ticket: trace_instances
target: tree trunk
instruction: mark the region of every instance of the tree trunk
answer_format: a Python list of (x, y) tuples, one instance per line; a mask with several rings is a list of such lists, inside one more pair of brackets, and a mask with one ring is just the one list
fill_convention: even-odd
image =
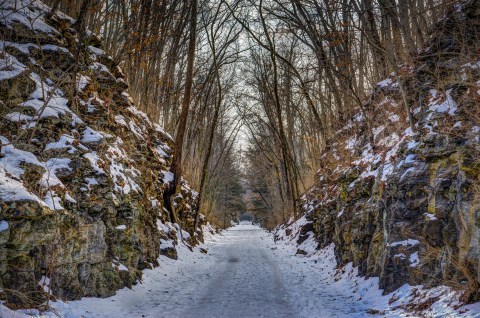
[(165, 193), (165, 200), (170, 211), (170, 217), (173, 222), (178, 223), (177, 217), (173, 200), (174, 196), (181, 191), (182, 163), (182, 156), (184, 136), (186, 130), (188, 117), (193, 84), (193, 72), (195, 56), (196, 42), (197, 10), (198, 4), (198, 0), (192, 0), (190, 18), (190, 27), (189, 42), (187, 62), (187, 67), (184, 96), (182, 104), (182, 109), (175, 138), (175, 151), (176, 151), (170, 171), (173, 173), (173, 184), (171, 184)]

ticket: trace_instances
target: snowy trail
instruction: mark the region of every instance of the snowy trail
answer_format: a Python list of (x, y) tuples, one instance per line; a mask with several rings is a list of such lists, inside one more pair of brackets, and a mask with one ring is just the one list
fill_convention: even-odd
[[(278, 242), (273, 242), (273, 235), (258, 227), (250, 224), (240, 224), (219, 234), (211, 235), (206, 231), (206, 242), (202, 247), (208, 249), (208, 254), (202, 254), (197, 246), (192, 253), (183, 244), (177, 247), (179, 259), (175, 261), (163, 256), (159, 258), (160, 266), (152, 270), (145, 270), (142, 283), (127, 289), (119, 290), (115, 296), (103, 299), (89, 298), (65, 303), (57, 302), (52, 305), (55, 312), (33, 315), (34, 317), (97, 318), (251, 318), (333, 318), (386, 317), (391, 318), (416, 317), (391, 307), (397, 307), (412, 288), (408, 286), (401, 287), (394, 296), (399, 302), (390, 302), (391, 295), (383, 296), (378, 287), (378, 278), (365, 279), (357, 276), (357, 270), (348, 264), (340, 273), (336, 268), (333, 245), (322, 250), (316, 250), (317, 244), (311, 235), (300, 246), (296, 245), (296, 237), (284, 237)], [(480, 308), (475, 308), (468, 314), (459, 314), (451, 310), (448, 304), (439, 302), (428, 317), (471, 317), (480, 318)], [(13, 312), (0, 305), (0, 317), (21, 318), (32, 317), (20, 311)], [(310, 256), (295, 255), (298, 247), (306, 251)], [(432, 292), (442, 295), (442, 288)], [(379, 315), (374, 315), (372, 309), (378, 309)]]
[(134, 286), (132, 290), (122, 289), (114, 296), (106, 299), (88, 298), (67, 303), (56, 303), (55, 306), (60, 316), (69, 318), (92, 317), (108, 318), (119, 317), (146, 317), (157, 318), (164, 317), (201, 318), (296, 317), (355, 317), (372, 316), (365, 313), (366, 308), (354, 299), (351, 293), (341, 288), (336, 288), (323, 281), (331, 280), (331, 272), (326, 270), (324, 274), (312, 270), (312, 266), (324, 266), (311, 259), (295, 256), (295, 251), (286, 244), (274, 244), (271, 234), (257, 226), (246, 224), (241, 224), (207, 239), (206, 243), (203, 247), (208, 249), (208, 255), (201, 254), (197, 249), (193, 254), (184, 247), (179, 246), (179, 260), (175, 261), (164, 257), (160, 258), (160, 268), (145, 271), (142, 284)]
[(240, 225), (225, 232), (223, 240), (217, 245), (212, 254), (216, 259), (216, 264), (213, 270), (215, 277), (205, 287), (199, 300), (185, 308), (180, 317), (294, 317), (295, 313), (288, 301), (284, 278), (270, 250), (258, 242), (263, 239), (265, 231), (255, 226)]
[[(85, 298), (79, 301), (52, 303), (53, 312), (41, 313), (23, 310), (13, 311), (0, 304), (0, 317), (17, 318), (37, 317), (48, 318), (134, 318), (138, 317), (159, 318), (165, 317), (172, 318), (287, 318), (386, 317), (390, 318), (415, 317), (395, 307), (402, 304), (413, 287), (403, 286), (392, 296), (399, 300), (391, 302), (391, 294), (384, 297), (378, 287), (378, 278), (365, 279), (357, 275), (357, 270), (348, 264), (340, 273), (336, 268), (333, 245), (322, 250), (316, 250), (317, 244), (311, 235), (299, 246), (295, 245), (296, 237), (284, 237), (278, 242), (273, 242), (273, 235), (258, 227), (250, 224), (240, 224), (219, 234), (211, 235), (206, 231), (206, 242), (202, 247), (208, 249), (208, 254), (201, 254), (199, 246), (192, 252), (183, 245), (177, 247), (179, 259), (175, 261), (163, 256), (159, 258), (160, 266), (152, 270), (145, 270), (142, 283), (127, 289), (119, 290), (115, 296), (103, 299)], [(472, 304), (470, 313), (460, 313), (453, 311), (448, 301), (435, 303), (428, 317), (458, 317), (480, 318), (480, 307)], [(308, 252), (310, 257), (295, 255), (298, 246)], [(445, 288), (432, 289), (432, 295), (444, 295)], [(378, 309), (379, 315), (374, 315), (372, 309)]]

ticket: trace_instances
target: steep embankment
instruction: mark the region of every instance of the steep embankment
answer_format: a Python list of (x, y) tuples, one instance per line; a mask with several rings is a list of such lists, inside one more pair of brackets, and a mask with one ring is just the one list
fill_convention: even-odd
[[(342, 267), (351, 261), (361, 275), (379, 277), (380, 288), (390, 293), (404, 284), (431, 286), (443, 284), (466, 291), (463, 300), (475, 300), (479, 298), (480, 256), (479, 202), (480, 196), (480, 80), (480, 0), (458, 3), (436, 26), (427, 47), (415, 57), (415, 63), (399, 67), (398, 72), (378, 84), (365, 107), (365, 113), (359, 112), (329, 143), (322, 157), (322, 167), (318, 172), (318, 183), (303, 197), (302, 208), (308, 221), (297, 232), (281, 227), (279, 235), (298, 236), (299, 244), (313, 232), (320, 249), (334, 243), (337, 264)], [(415, 125), (410, 128), (405, 103), (411, 108)], [(432, 303), (435, 299), (427, 299), (423, 305)], [(368, 137), (370, 126), (374, 141)]]
[[(50, 9), (38, 1), (22, 0), (8, 0), (2, 2), (0, 13), (0, 137), (1, 144), (0, 167), (0, 292), (8, 302), (30, 306), (42, 303), (49, 294), (69, 299), (85, 296), (111, 296), (116, 289), (133, 284), (140, 278), (142, 269), (157, 265), (157, 258), (161, 251), (175, 257), (178, 227), (168, 223), (168, 215), (163, 212), (163, 191), (166, 183), (173, 178), (169, 170), (172, 156), (171, 137), (136, 109), (128, 93), (121, 69), (101, 48), (101, 41), (92, 33), (81, 35), (74, 29), (72, 19), (59, 13), (51, 17), (47, 14)], [(196, 195), (184, 181), (182, 194), (176, 200), (184, 226), (191, 226)]]

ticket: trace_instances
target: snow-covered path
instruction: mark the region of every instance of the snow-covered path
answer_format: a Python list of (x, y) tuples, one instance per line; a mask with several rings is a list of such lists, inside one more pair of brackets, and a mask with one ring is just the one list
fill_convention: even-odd
[[(296, 255), (296, 238), (287, 238), (275, 243), (271, 234), (255, 225), (240, 224), (219, 234), (207, 235), (206, 242), (202, 247), (208, 249), (208, 254), (202, 254), (197, 246), (193, 253), (183, 245), (178, 246), (179, 259), (175, 261), (163, 256), (159, 258), (160, 267), (144, 271), (143, 282), (130, 289), (124, 288), (112, 297), (103, 299), (89, 298), (65, 303), (57, 302), (52, 305), (55, 312), (45, 313), (33, 317), (98, 318), (134, 318), (138, 317), (161, 318), (237, 318), (266, 317), (277, 318), (285, 317), (298, 318), (371, 317), (416, 317), (403, 313), (398, 306), (413, 287), (404, 286), (393, 295), (398, 301), (389, 302), (392, 295), (382, 296), (378, 287), (378, 278), (365, 279), (357, 276), (355, 269), (348, 265), (340, 273), (335, 267), (333, 246), (320, 251), (316, 250), (316, 244), (312, 237), (301, 244), (300, 248), (308, 252), (311, 256)], [(468, 314), (458, 314), (440, 302), (433, 307), (430, 317), (480, 317), (478, 307)], [(20, 311), (13, 312), (0, 305), (0, 317), (19, 318), (32, 317)], [(431, 292), (443, 295), (443, 288)]]
[[(342, 291), (322, 285), (318, 278), (308, 277), (312, 261), (294, 255), (293, 251), (274, 243), (271, 235), (256, 225), (240, 224), (225, 231), (220, 235), (215, 235), (207, 239), (204, 248), (208, 249), (208, 254), (202, 254), (197, 250), (193, 253), (179, 245), (179, 260), (174, 261), (164, 257), (160, 258), (160, 268), (145, 271), (143, 283), (132, 288), (118, 291), (116, 295), (107, 299), (85, 298), (80, 301), (73, 301), (66, 304), (58, 303), (54, 305), (62, 317), (74, 318), (87, 317), (149, 317), (153, 318), (168, 317), (202, 318), (271, 317), (350, 317), (356, 307), (350, 295), (342, 295)], [(315, 291), (321, 292), (321, 298)]]
[(222, 240), (213, 246), (211, 255), (215, 258), (215, 262), (209, 271), (214, 275), (211, 280), (201, 286), (199, 293), (200, 299), (186, 306), (180, 316), (187, 317), (295, 317), (294, 309), (290, 306), (286, 290), (286, 282), (279, 267), (270, 250), (258, 242), (265, 238), (265, 231), (256, 226), (246, 225), (239, 225), (225, 232)]

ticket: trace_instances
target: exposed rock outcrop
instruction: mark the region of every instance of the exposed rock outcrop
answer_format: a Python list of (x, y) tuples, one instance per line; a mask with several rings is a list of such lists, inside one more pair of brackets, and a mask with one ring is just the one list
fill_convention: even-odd
[[(101, 49), (101, 40), (94, 34), (79, 35), (72, 26), (74, 20), (59, 13), (47, 18), (50, 9), (39, 1), (23, 0), (2, 1), (0, 16), (0, 138), (1, 144), (0, 167), (0, 289), (8, 302), (26, 305), (41, 304), (49, 293), (69, 300), (85, 296), (111, 296), (116, 289), (134, 284), (141, 276), (142, 269), (157, 265), (157, 258), (161, 251), (174, 258), (179, 226), (168, 223), (168, 214), (163, 212), (163, 192), (166, 183), (173, 178), (169, 170), (173, 153), (171, 137), (136, 108), (126, 90), (128, 86), (117, 63)], [(179, 216), (186, 228), (192, 226), (197, 194), (183, 181), (183, 191), (176, 201), (181, 212)], [(196, 239), (191, 238), (184, 232), (183, 238), (193, 245)]]
[[(337, 263), (341, 266), (352, 261), (362, 275), (380, 277), (380, 287), (389, 293), (404, 284), (432, 286), (443, 284), (467, 291), (465, 300), (478, 299), (480, 282), (480, 155), (480, 84), (479, 60), (480, 38), (479, 0), (458, 3), (448, 15), (439, 22), (426, 49), (418, 54), (415, 64), (402, 66), (398, 73), (400, 82), (395, 74), (378, 84), (366, 108), (373, 124), (374, 145), (369, 142), (364, 117), (359, 114), (331, 141), (322, 158), (322, 167), (318, 173), (318, 183), (303, 197), (302, 208), (309, 220), (303, 232), (313, 230), (321, 249), (334, 242)], [(413, 112), (416, 124), (413, 130), (409, 127), (400, 85), (407, 91), (406, 99)]]

